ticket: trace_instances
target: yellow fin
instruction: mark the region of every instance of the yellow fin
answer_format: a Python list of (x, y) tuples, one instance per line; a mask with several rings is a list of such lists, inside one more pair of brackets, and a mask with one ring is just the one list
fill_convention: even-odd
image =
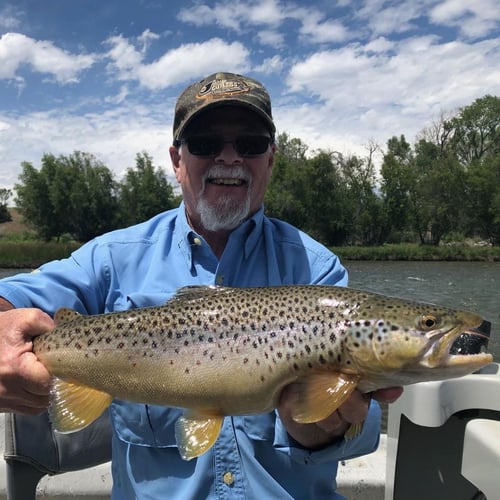
[(347, 430), (344, 435), (344, 439), (348, 441), (357, 437), (360, 435), (363, 429), (364, 425), (364, 420), (363, 422), (357, 423), (352, 423)]
[(175, 428), (176, 441), (181, 457), (185, 460), (190, 460), (204, 453), (210, 449), (218, 438), (222, 425), (224, 416), (218, 415), (206, 415), (198, 413), (194, 411), (187, 411), (176, 421)]
[(104, 392), (84, 386), (66, 382), (55, 377), (53, 384), (49, 414), (52, 424), (57, 432), (64, 433), (71, 433), (82, 429), (88, 426), (102, 414), (112, 402), (112, 396)]
[(78, 312), (69, 308), (59, 308), (54, 317), (54, 322), (55, 320), (56, 325), (70, 321), (75, 319), (81, 316)]
[(317, 422), (326, 418), (342, 405), (356, 387), (359, 379), (358, 375), (350, 375), (337, 372), (319, 371), (294, 383), (292, 395), (295, 399), (292, 404), (292, 416), (293, 420), (299, 423), (312, 423)]

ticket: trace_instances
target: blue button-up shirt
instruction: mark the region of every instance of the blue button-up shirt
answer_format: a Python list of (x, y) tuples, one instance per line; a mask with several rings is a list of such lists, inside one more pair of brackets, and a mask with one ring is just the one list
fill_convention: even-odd
[[(301, 284), (347, 285), (347, 273), (335, 255), (307, 235), (286, 223), (264, 216), (262, 209), (232, 233), (219, 261), (202, 237), (194, 232), (187, 223), (183, 204), (179, 208), (161, 214), (145, 223), (101, 236), (83, 246), (66, 259), (46, 264), (34, 273), (14, 276), (0, 281), (0, 295), (17, 307), (38, 307), (53, 315), (59, 307), (70, 307), (84, 314), (94, 314), (162, 304), (176, 293), (177, 289), (187, 285), (212, 284), (238, 287)], [(181, 459), (175, 443), (174, 424), (182, 409), (114, 401), (111, 410), (113, 429), (113, 499), (230, 499), (292, 498), (296, 499), (343, 498), (335, 493), (337, 462), (373, 451), (378, 444), (380, 413), (377, 403), (372, 403), (362, 434), (354, 440), (339, 442), (318, 451), (305, 449), (288, 435), (276, 412), (253, 416), (226, 417), (219, 437), (212, 449), (196, 459), (187, 462)]]

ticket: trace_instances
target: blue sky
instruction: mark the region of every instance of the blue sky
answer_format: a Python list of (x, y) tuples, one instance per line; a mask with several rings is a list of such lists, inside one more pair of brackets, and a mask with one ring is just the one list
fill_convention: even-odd
[(68, 155), (77, 150), (94, 154), (120, 177), (128, 167), (134, 167), (136, 153), (146, 151), (153, 156), (154, 163), (170, 172), (168, 147), (171, 142), (172, 113), (177, 95), (190, 83), (219, 70), (245, 73), (262, 81), (271, 92), (277, 130), (300, 138), (313, 149), (321, 148), (366, 156), (368, 144), (377, 143), (383, 148), (390, 136), (404, 134), (412, 144), (421, 131), (485, 94), (500, 95), (500, 0), (337, 0), (296, 1), (270, 0), (169, 1), (157, 0), (0, 0), (0, 187), (11, 188), (17, 182), (23, 160), (39, 167), (43, 153)]

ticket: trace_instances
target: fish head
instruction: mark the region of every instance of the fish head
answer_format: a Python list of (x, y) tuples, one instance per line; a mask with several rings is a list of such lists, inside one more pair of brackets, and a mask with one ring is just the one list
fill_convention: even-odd
[(480, 326), (484, 319), (474, 313), (398, 299), (389, 300), (380, 296), (379, 302), (357, 310), (356, 319), (347, 324), (348, 333), (345, 337), (345, 348), (352, 363), (365, 380), (370, 379), (377, 381), (376, 386), (401, 385), (423, 381), (450, 378), (471, 373), (492, 362), (492, 355), (483, 352), (476, 354), (451, 354), (450, 350), (456, 339), (464, 333), (474, 334), (474, 329)]

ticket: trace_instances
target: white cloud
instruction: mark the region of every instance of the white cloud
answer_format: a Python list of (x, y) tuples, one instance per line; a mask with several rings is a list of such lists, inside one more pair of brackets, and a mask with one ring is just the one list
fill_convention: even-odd
[(496, 95), (500, 94), (500, 69), (497, 64), (499, 40), (495, 39), (473, 43), (467, 43), (458, 41), (440, 44), (437, 37), (428, 36), (411, 38), (397, 42), (389, 42), (381, 38), (366, 45), (354, 44), (334, 50), (326, 50), (314, 54), (291, 67), (287, 81), (289, 92), (303, 97), (302, 102), (306, 102), (314, 97), (320, 101), (320, 105), (309, 105), (297, 114), (287, 108), (282, 114), (288, 124), (296, 130), (299, 123), (307, 123), (308, 130), (304, 128), (299, 130), (314, 143), (337, 140), (347, 144), (363, 145), (371, 136), (383, 143), (393, 135), (405, 134), (409, 140), (444, 110), (453, 110), (460, 106), (471, 104), (473, 100), (489, 93)]
[(95, 55), (79, 55), (71, 54), (57, 47), (51, 41), (37, 41), (19, 33), (6, 33), (0, 39), (0, 79), (19, 79), (17, 72), (22, 65), (30, 65), (35, 72), (49, 74), (59, 83), (64, 84), (77, 82), (79, 73), (95, 64), (96, 59)]
[(255, 0), (250, 2), (241, 0), (227, 0), (218, 2), (211, 7), (204, 4), (199, 4), (192, 7), (181, 9), (178, 15), (180, 21), (200, 26), (215, 25), (238, 32), (242, 32), (246, 29), (265, 26), (269, 27), (259, 32), (258, 38), (264, 45), (269, 45), (273, 42), (277, 42), (281, 47), (284, 35), (279, 33), (279, 28), (288, 20), (298, 23), (300, 38), (308, 44), (343, 41), (349, 38), (349, 32), (339, 19), (327, 19), (324, 11), (312, 6), (304, 7), (300, 6), (300, 2), (289, 2), (285, 3), (278, 0)]
[[(18, 177), (22, 170), (21, 163), (26, 160), (38, 168), (43, 154), (68, 155), (78, 150), (93, 154), (113, 171), (119, 177), (123, 175), (127, 168), (134, 167), (136, 154), (144, 150), (151, 154), (156, 165), (161, 166), (171, 175), (170, 161), (168, 151), (172, 138), (171, 130), (173, 102), (167, 102), (160, 107), (122, 106), (100, 113), (90, 113), (80, 116), (61, 109), (45, 112), (31, 113), (16, 117), (0, 115), (0, 123), (5, 124), (0, 129), (0, 165), (11, 165), (8, 170), (4, 169), (0, 171), (0, 187), (10, 188), (18, 181)], [(22, 147), (18, 146), (22, 137)]]
[(17, 29), (21, 25), (21, 21), (22, 13), (18, 7), (8, 4), (0, 8), (0, 29), (3, 30), (9, 31)]
[(340, 21), (332, 19), (323, 20), (324, 14), (314, 10), (310, 12), (303, 11), (303, 15), (299, 14), (298, 18), (302, 20), (302, 25), (299, 30), (301, 37), (311, 43), (340, 42), (350, 38), (348, 31)]
[(178, 19), (183, 22), (193, 24), (197, 26), (210, 25), (216, 25), (239, 32), (244, 25), (275, 25), (281, 22), (285, 18), (283, 6), (278, 2), (274, 0), (259, 0), (255, 1), (229, 0), (217, 2), (211, 7), (204, 4), (199, 4), (192, 7), (181, 9), (178, 14)]
[(284, 46), (285, 39), (284, 34), (274, 30), (261, 30), (257, 35), (257, 39), (261, 45), (266, 45), (275, 48), (279, 48)]
[(120, 36), (115, 36), (107, 41), (113, 46), (107, 54), (113, 61), (108, 68), (116, 70), (119, 80), (134, 80), (139, 82), (141, 86), (153, 90), (163, 89), (213, 71), (213, 67), (238, 72), (243, 72), (249, 70), (249, 51), (239, 42), (228, 43), (218, 38), (214, 38), (202, 43), (190, 43), (168, 51), (153, 63), (144, 63), (142, 54), (134, 48), (130, 41)]
[(471, 38), (479, 38), (492, 32), (499, 27), (500, 21), (500, 6), (497, 0), (476, 0), (473, 2), (465, 2), (462, 0), (446, 0), (434, 6), (430, 13), (430, 20), (434, 23), (457, 27), (464, 36)]
[(279, 74), (285, 68), (285, 64), (281, 57), (277, 55), (265, 59), (262, 64), (253, 68), (253, 71), (264, 74)]

